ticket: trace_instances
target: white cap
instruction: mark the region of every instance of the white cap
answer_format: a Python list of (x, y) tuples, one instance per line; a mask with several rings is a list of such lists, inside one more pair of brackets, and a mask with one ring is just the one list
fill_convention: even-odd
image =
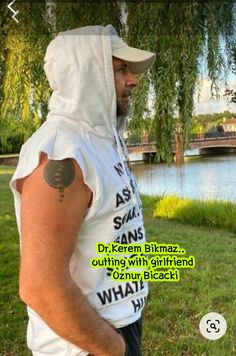
[(133, 47), (129, 47), (117, 34), (113, 26), (110, 25), (110, 30), (112, 50), (112, 55), (117, 58), (125, 61), (132, 73), (137, 74), (146, 72), (151, 66), (154, 63), (156, 55), (154, 53), (138, 49)]

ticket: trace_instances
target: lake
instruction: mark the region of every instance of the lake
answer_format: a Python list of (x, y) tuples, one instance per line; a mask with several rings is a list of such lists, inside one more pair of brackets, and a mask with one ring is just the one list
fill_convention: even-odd
[(224, 155), (220, 156), (208, 156), (201, 157), (201, 156), (185, 158), (185, 164), (179, 167), (174, 164), (170, 166), (163, 164), (133, 163), (132, 168), (135, 175), (140, 193), (151, 195), (155, 194), (159, 195), (168, 194), (176, 194), (185, 197), (204, 199), (228, 200), (236, 202), (236, 156)]

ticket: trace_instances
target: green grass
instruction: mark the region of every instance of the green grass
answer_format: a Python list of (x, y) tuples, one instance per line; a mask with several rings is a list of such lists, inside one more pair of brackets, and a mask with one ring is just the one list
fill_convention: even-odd
[[(236, 264), (236, 234), (222, 229), (210, 228), (185, 225), (169, 219), (157, 219), (153, 217), (153, 208), (158, 198), (142, 196), (143, 208), (148, 241), (156, 241), (160, 243), (177, 243), (186, 250), (186, 256), (194, 255), (196, 259), (196, 265), (195, 269), (180, 270), (181, 280), (177, 283), (160, 283), (154, 282), (150, 283), (150, 292), (147, 306), (144, 313), (143, 356), (175, 355), (188, 356), (203, 355), (208, 356), (227, 356), (236, 354), (236, 280), (235, 276)], [(1, 286), (0, 293), (0, 355), (26, 356), (30, 355), (26, 348), (25, 336), (27, 320), (25, 307), (18, 297), (19, 246), (15, 220), (12, 195), (8, 184), (15, 167), (2, 167), (0, 169), (0, 282)], [(223, 314), (228, 324), (227, 334), (219, 340), (211, 341), (202, 337), (198, 330), (198, 325), (202, 316), (212, 310)]]
[(180, 222), (192, 225), (212, 227), (222, 228), (236, 233), (236, 204), (229, 201), (207, 200), (197, 200), (188, 198), (184, 198), (176, 195), (166, 195), (168, 196), (161, 197), (155, 205), (154, 203), (154, 216), (159, 217), (170, 218)]
[(27, 319), (24, 304), (20, 302), (18, 291), (19, 252), (19, 242), (14, 211), (13, 198), (9, 186), (10, 179), (15, 168), (11, 167), (1, 166), (0, 171), (0, 355), (4, 355), (25, 356), (30, 354), (27, 350), (25, 343), (25, 334)]
[[(144, 329), (143, 342), (145, 355), (201, 355), (226, 356), (236, 354), (236, 300), (235, 296), (236, 286), (235, 272), (236, 266), (235, 258), (236, 254), (236, 234), (225, 230), (184, 225), (175, 221), (166, 219), (157, 219), (153, 217), (153, 207), (144, 202), (143, 206), (146, 230), (148, 241), (156, 241), (160, 243), (177, 243), (186, 250), (186, 256), (194, 255), (196, 259), (196, 265), (195, 269), (180, 270), (181, 280), (177, 283), (160, 283), (154, 282), (150, 283), (150, 289), (149, 302), (144, 314)], [(198, 329), (199, 321), (204, 314), (214, 311), (222, 313), (227, 321), (228, 327), (226, 335), (219, 340), (211, 341), (202, 337)]]

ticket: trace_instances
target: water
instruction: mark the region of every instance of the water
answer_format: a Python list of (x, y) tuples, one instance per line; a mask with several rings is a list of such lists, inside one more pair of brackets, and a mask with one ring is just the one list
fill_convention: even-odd
[(133, 164), (132, 167), (137, 180), (139, 192), (149, 195), (155, 194), (159, 195), (168, 194), (176, 194), (185, 197), (204, 199), (228, 200), (236, 202), (236, 156), (221, 156), (213, 157), (207, 156), (209, 157), (197, 157), (185, 158), (186, 163), (180, 167), (176, 167), (173, 163), (170, 167), (164, 164), (149, 164), (141, 163)]

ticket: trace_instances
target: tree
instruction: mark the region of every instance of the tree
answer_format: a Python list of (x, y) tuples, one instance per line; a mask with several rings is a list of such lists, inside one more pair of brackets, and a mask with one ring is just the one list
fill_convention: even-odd
[[(171, 161), (171, 145), (176, 129), (183, 131), (186, 147), (188, 142), (192, 119), (193, 103), (193, 96), (197, 86), (200, 73), (202, 60), (206, 57), (209, 77), (212, 81), (212, 94), (217, 96), (218, 90), (217, 81), (224, 66), (223, 54), (220, 44), (221, 39), (225, 39), (226, 47), (226, 53), (228, 57), (232, 46), (234, 31), (234, 1), (214, 1), (203, 2), (199, 1), (179, 2), (127, 2), (128, 12), (128, 39), (131, 44), (142, 46), (157, 54), (156, 62), (147, 79), (146, 89), (150, 84), (155, 92), (154, 100), (155, 102), (154, 119), (155, 135), (160, 157), (167, 161)], [(130, 124), (131, 131), (139, 126), (142, 113), (139, 107), (135, 110), (133, 120)], [(145, 95), (142, 86), (137, 92), (137, 102)]]
[(204, 114), (194, 115), (192, 121), (192, 130), (191, 128), (192, 133), (197, 133), (206, 132), (213, 129), (218, 130), (222, 127), (223, 121), (229, 119), (232, 117), (236, 117), (236, 113), (232, 113), (228, 111), (225, 111), (221, 113), (208, 114)]
[(0, 129), (0, 139), (1, 149), (6, 152), (10, 152), (16, 149), (19, 150), (20, 146), (35, 130), (42, 122), (42, 116), (45, 115), (49, 93), (49, 88), (43, 70), (43, 60), (46, 45), (50, 39), (50, 34), (45, 24), (44, 19), (45, 4), (41, 2), (31, 3), (25, 1), (17, 4), (19, 12), (18, 16), (19, 22), (18, 24), (12, 19), (8, 12), (6, 17), (6, 3), (2, 3), (1, 10), (5, 15), (2, 21), (2, 29), (3, 33), (1, 37), (5, 54), (4, 61), (4, 69), (1, 84), (2, 100), (0, 110)]
[[(232, 90), (234, 89), (227, 88), (225, 91), (225, 96), (228, 98), (229, 102), (236, 103), (236, 91)], [(236, 45), (235, 43), (232, 49), (231, 54), (232, 70), (235, 75), (236, 73)]]
[(14, 9), (19, 11), (17, 17), (19, 21), (18, 25), (11, 17), (11, 13), (7, 8), (8, 1), (3, 1), (0, 6), (0, 12), (1, 25), (0, 42), (1, 46), (0, 53), (0, 152), (9, 152), (20, 149), (21, 144), (39, 127), (46, 118), (48, 101), (50, 94), (50, 89), (43, 68), (45, 51), (47, 46), (51, 40), (58, 32), (89, 24), (102, 23), (106, 24), (112, 21), (119, 30), (120, 24), (120, 11), (118, 6), (118, 2), (103, 2), (100, 4), (95, 1), (79, 1), (75, 2), (55, 1), (55, 8), (51, 9), (55, 14), (55, 24), (52, 19), (53, 13), (49, 16), (45, 1), (28, 2), (26, 1), (17, 1), (14, 5)]

